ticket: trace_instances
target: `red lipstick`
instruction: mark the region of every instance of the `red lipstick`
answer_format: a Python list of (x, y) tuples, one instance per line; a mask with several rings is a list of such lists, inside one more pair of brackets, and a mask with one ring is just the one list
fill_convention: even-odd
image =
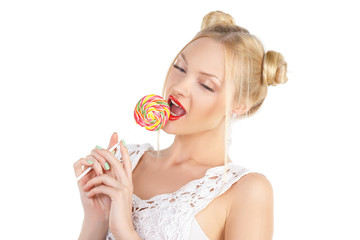
[(170, 95), (168, 99), (169, 106), (171, 103), (171, 99), (174, 102), (185, 111), (185, 113), (179, 116), (175, 116), (171, 114), (171, 111), (170, 113), (169, 120), (173, 120), (171, 121), (177, 120), (182, 117), (186, 114), (186, 110), (185, 109), (182, 105), (176, 98), (171, 95)]

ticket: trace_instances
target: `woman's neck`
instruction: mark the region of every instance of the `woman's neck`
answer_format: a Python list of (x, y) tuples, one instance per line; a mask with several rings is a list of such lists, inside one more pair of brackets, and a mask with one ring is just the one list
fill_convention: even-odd
[(224, 156), (225, 152), (224, 141), (224, 134), (223, 127), (217, 127), (212, 130), (189, 135), (176, 135), (174, 141), (171, 146), (163, 150), (162, 156), (160, 160), (161, 164), (164, 168), (169, 168), (183, 163), (187, 164), (191, 164), (207, 166), (213, 167), (217, 166), (224, 165)]

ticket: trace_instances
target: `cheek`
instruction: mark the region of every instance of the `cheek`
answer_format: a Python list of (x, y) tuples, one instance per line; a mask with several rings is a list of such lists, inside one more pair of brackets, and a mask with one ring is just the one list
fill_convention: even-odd
[(217, 98), (212, 97), (208, 96), (205, 96), (198, 100), (196, 108), (196, 112), (198, 112), (201, 117), (204, 117), (205, 116), (209, 118), (217, 117), (222, 114), (223, 108), (222, 103), (218, 101), (220, 100)]
[(204, 110), (209, 117), (215, 118), (219, 118), (223, 117), (225, 113), (225, 109), (226, 105), (225, 104), (225, 100), (220, 97), (216, 97), (218, 98), (214, 98), (208, 101)]

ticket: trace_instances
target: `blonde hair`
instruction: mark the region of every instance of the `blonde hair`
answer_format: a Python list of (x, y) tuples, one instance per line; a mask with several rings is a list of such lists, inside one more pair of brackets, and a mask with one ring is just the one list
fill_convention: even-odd
[[(244, 103), (247, 106), (252, 106), (246, 113), (237, 117), (237, 120), (243, 118), (251, 116), (256, 113), (264, 101), (267, 94), (268, 87), (287, 82), (287, 64), (282, 54), (274, 51), (268, 51), (265, 53), (263, 46), (259, 40), (246, 29), (236, 25), (232, 16), (221, 11), (212, 11), (205, 15), (202, 20), (201, 29), (189, 43), (184, 46), (174, 59), (167, 73), (162, 92), (162, 96), (165, 97), (165, 88), (169, 74), (180, 53), (190, 44), (199, 38), (208, 37), (224, 45), (225, 53), (225, 75), (226, 97), (224, 145), (225, 145), (224, 164), (226, 170), (227, 166), (228, 145), (226, 143), (228, 136), (229, 122), (232, 109), (239, 106)], [(159, 158), (159, 137), (160, 131), (158, 131), (157, 152)], [(228, 170), (224, 171), (225, 178)]]

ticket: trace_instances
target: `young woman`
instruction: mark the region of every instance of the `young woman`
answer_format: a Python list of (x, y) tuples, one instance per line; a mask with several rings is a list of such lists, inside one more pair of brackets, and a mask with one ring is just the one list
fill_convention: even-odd
[(263, 174), (254, 172), (240, 166), (231, 161), (227, 153), (231, 139), (229, 127), (235, 120), (250, 116), (258, 110), (266, 97), (268, 86), (287, 82), (286, 72), (287, 64), (281, 54), (273, 51), (265, 52), (259, 40), (247, 30), (236, 25), (232, 17), (222, 11), (215, 11), (207, 14), (203, 19), (201, 30), (179, 53), (174, 60), (167, 74), (162, 96), (170, 103), (171, 117), (163, 129), (166, 133), (175, 135), (174, 142), (166, 149), (155, 151), (151, 144), (130, 144), (126, 147), (123, 141), (115, 155), (107, 151), (119, 140), (116, 132), (112, 135), (108, 149), (93, 149), (89, 155), (74, 163), (75, 175), (79, 176), (83, 171), (81, 166), (92, 166), (93, 170), (78, 182), (82, 204), (84, 209), (84, 220), (79, 239), (180, 239), (234, 239), (239, 240), (272, 239), (273, 229), (273, 193), (271, 184)]

